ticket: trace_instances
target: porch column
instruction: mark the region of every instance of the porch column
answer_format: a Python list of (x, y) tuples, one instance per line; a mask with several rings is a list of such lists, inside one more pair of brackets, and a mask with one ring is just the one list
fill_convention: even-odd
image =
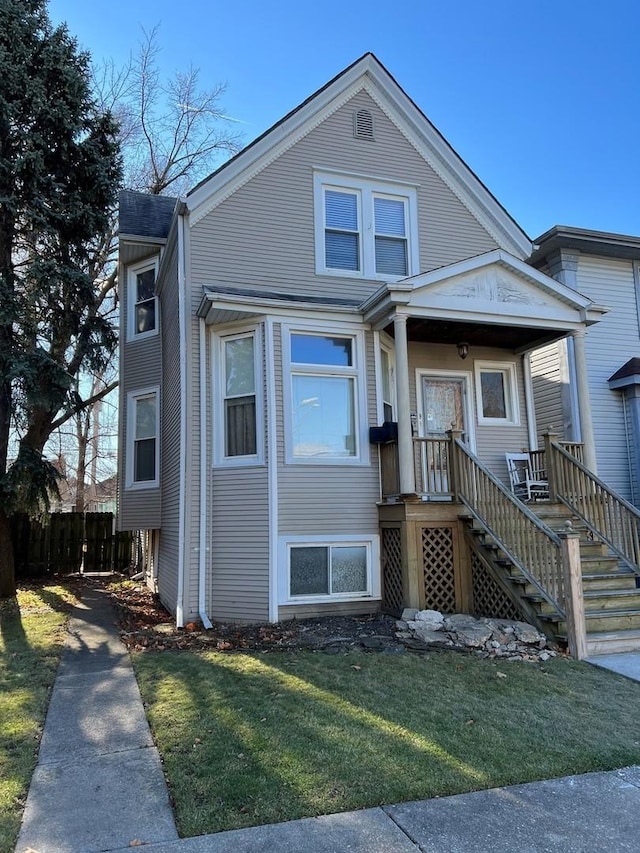
[(573, 340), (575, 364), (577, 382), (578, 402), (581, 430), (581, 439), (584, 445), (584, 463), (593, 473), (597, 475), (597, 464), (592, 419), (585, 347), (585, 329), (575, 329), (571, 334)]
[(394, 322), (395, 351), (396, 369), (396, 385), (398, 409), (398, 451), (399, 487), (401, 495), (415, 495), (416, 491), (410, 405), (410, 391), (407, 334), (407, 315), (395, 315)]

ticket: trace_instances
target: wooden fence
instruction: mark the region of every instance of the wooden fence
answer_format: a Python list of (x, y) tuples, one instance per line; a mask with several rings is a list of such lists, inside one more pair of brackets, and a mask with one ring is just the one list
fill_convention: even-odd
[(125, 571), (132, 563), (133, 532), (114, 532), (114, 518), (112, 513), (52, 513), (37, 519), (31, 519), (25, 515), (14, 516), (12, 522), (12, 535), (16, 573), (16, 577), (98, 572)]

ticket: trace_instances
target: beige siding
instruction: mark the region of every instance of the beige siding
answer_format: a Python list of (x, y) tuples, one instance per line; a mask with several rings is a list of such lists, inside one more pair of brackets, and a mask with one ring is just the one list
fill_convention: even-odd
[[(281, 329), (277, 325), (275, 370), (278, 421), (278, 495), (279, 533), (283, 535), (333, 535), (346, 534), (361, 535), (377, 533), (378, 521), (376, 502), (379, 498), (379, 480), (375, 452), (372, 448), (370, 463), (365, 465), (321, 465), (285, 464), (284, 443), (284, 416)], [(369, 424), (374, 425), (377, 421), (375, 407), (375, 374), (372, 336), (369, 332), (366, 336), (366, 374)]]
[(368, 599), (363, 601), (320, 603), (305, 605), (290, 605), (280, 606), (278, 610), (278, 620), (301, 619), (317, 616), (366, 615), (380, 611), (380, 601)]
[(163, 328), (163, 345), (162, 360), (163, 382), (161, 406), (161, 474), (162, 508), (158, 566), (158, 581), (160, 597), (166, 607), (175, 613), (178, 587), (180, 478), (180, 346), (178, 300), (177, 259), (176, 245), (174, 240), (160, 299)]
[(212, 530), (212, 573), (210, 618), (222, 620), (267, 621), (269, 617), (269, 528), (268, 479), (266, 466), (241, 468), (218, 468), (213, 471), (211, 516)]
[[(211, 619), (253, 621), (267, 621), (269, 617), (269, 512), (268, 467), (264, 464), (238, 467), (216, 466), (211, 471), (211, 490), (208, 516), (210, 520), (210, 558), (209, 615)], [(263, 331), (262, 342), (263, 417), (266, 425), (266, 380), (264, 338)], [(263, 436), (266, 460), (266, 436)]]
[(531, 355), (531, 372), (536, 421), (536, 429), (539, 448), (543, 447), (543, 434), (551, 428), (563, 438), (569, 438), (567, 418), (569, 414), (564, 409), (567, 392), (566, 372), (562, 363), (565, 344), (561, 342), (557, 342), (534, 351)]
[[(120, 301), (121, 315), (120, 336), (121, 340), (120, 359), (119, 430), (119, 488), (118, 527), (123, 530), (152, 529), (160, 527), (161, 495), (160, 488), (138, 489), (133, 490), (125, 488), (125, 476), (127, 461), (127, 399), (130, 392), (156, 385), (160, 385), (162, 376), (161, 363), (161, 341), (160, 334), (138, 341), (126, 341), (126, 332), (128, 301), (126, 297)], [(120, 280), (126, 283), (127, 277), (126, 267), (120, 266)]]
[[(462, 361), (459, 357), (455, 346), (409, 342), (409, 358), (411, 401), (411, 411), (418, 413), (416, 370), (445, 370), (470, 374), (469, 379), (472, 414), (476, 437), (476, 449), (478, 457), (497, 476), (505, 482), (509, 483), (505, 456), (505, 452), (518, 452), (528, 447), (528, 438), (523, 376), (522, 357), (500, 349), (474, 347), (466, 360)], [(504, 361), (516, 364), (516, 371), (520, 421), (519, 425), (478, 425), (475, 395), (474, 364), (475, 360), (482, 361)]]
[[(366, 93), (361, 92), (232, 195), (194, 226), (191, 233), (192, 241), (193, 285), (198, 290), (202, 285), (222, 282), (239, 286), (315, 295), (320, 293), (361, 298), (375, 290), (377, 285), (363, 280), (315, 275), (314, 238), (313, 168), (346, 171), (417, 186), (420, 239), (420, 272), (425, 271), (496, 248), (496, 243)], [(376, 141), (353, 139), (353, 110), (369, 108), (375, 117)]]
[(588, 328), (586, 342), (591, 404), (599, 474), (601, 478), (626, 498), (631, 499), (630, 478), (622, 397), (622, 392), (609, 390), (607, 379), (631, 358), (639, 355), (640, 341), (632, 262), (581, 256), (578, 263), (577, 289), (598, 304), (606, 305), (610, 310), (600, 322)]

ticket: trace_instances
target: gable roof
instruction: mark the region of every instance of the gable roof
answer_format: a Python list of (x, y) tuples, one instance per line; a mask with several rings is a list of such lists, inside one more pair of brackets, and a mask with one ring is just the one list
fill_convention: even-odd
[(194, 224), (313, 129), (361, 90), (366, 91), (457, 197), (494, 238), (500, 247), (523, 259), (531, 255), (532, 245), (527, 235), (467, 165), (373, 54), (366, 53), (190, 191), (186, 199), (190, 215), (190, 223)]
[(119, 235), (164, 239), (168, 236), (170, 226), (177, 199), (174, 197), (155, 195), (128, 190), (122, 190), (119, 195)]
[(577, 291), (553, 279), (503, 250), (497, 249), (432, 271), (383, 285), (360, 306), (365, 320), (380, 328), (389, 323), (397, 310), (408, 315), (434, 319), (455, 318), (498, 325), (503, 324), (555, 328), (568, 328), (597, 321), (605, 310)]

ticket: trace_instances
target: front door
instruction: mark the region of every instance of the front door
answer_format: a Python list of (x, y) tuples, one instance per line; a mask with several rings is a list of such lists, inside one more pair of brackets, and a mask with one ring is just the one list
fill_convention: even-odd
[(464, 442), (472, 444), (469, 396), (470, 383), (466, 375), (445, 372), (434, 374), (425, 372), (419, 374), (419, 383), (421, 402), (419, 414), (419, 435), (425, 440), (421, 442), (422, 480), (422, 491), (428, 495), (445, 497), (449, 493), (448, 470), (449, 465), (447, 431), (453, 429), (462, 430)]

